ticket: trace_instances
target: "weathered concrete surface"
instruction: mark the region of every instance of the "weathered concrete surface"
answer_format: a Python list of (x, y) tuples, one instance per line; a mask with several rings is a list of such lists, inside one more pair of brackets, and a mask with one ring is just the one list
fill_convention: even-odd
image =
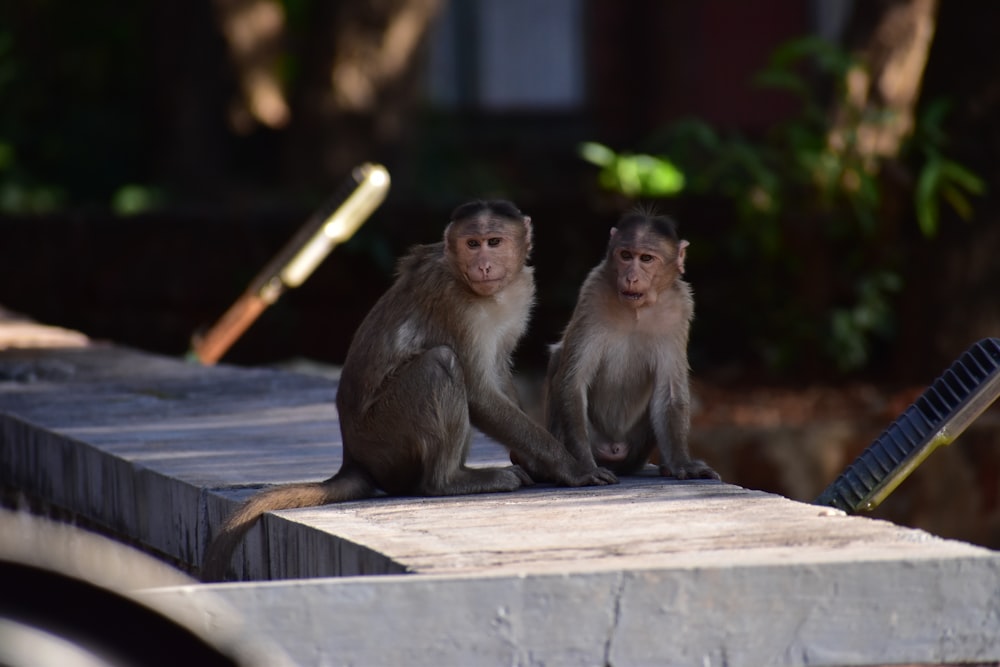
[(562, 574), (357, 577), (162, 589), (149, 593), (150, 598), (184, 599), (196, 606), (201, 596), (216, 595), (245, 614), (248, 621), (270, 629), (294, 659), (309, 665), (616, 665), (747, 666), (926, 664), (961, 662), (991, 663), (997, 659), (997, 563), (958, 558), (918, 564), (888, 561), (815, 564), (777, 562), (753, 566), (714, 565), (581, 573), (570, 567)]
[[(725, 484), (640, 477), (613, 487), (576, 489), (541, 487), (505, 494), (427, 499), (387, 498), (271, 514), (249, 534), (235, 566), (242, 577), (277, 578), (309, 575), (411, 573), (395, 576), (172, 588), (148, 593), (198, 603), (203, 591), (217, 593), (265, 627), (304, 664), (861, 664), (1000, 660), (1000, 553), (881, 522), (837, 513)], [(259, 369), (207, 368), (121, 349), (93, 347), (74, 349), (0, 351), (0, 484), (63, 507), (185, 563), (199, 563), (208, 530), (241, 498), (266, 484), (324, 478), (337, 469), (341, 458), (332, 380)], [(504, 450), (480, 437), (472, 453), (475, 463), (503, 463)]]
[[(91, 347), (77, 350), (10, 350), (0, 355), (0, 483), (72, 511), (107, 528), (188, 563), (199, 563), (205, 535), (206, 497), (210, 489), (310, 478), (335, 470), (339, 460), (334, 406), (335, 384), (325, 380), (266, 370), (247, 370), (223, 367), (207, 369), (193, 364), (111, 347)], [(220, 515), (232, 504), (227, 504), (216, 511)]]

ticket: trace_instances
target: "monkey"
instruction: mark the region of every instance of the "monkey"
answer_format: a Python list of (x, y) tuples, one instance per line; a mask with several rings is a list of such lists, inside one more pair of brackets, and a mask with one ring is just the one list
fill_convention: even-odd
[[(380, 491), (390, 495), (436, 496), (511, 491), (544, 479), (568, 486), (616, 484), (616, 475), (590, 461), (575, 461), (563, 444), (521, 410), (513, 382), (511, 353), (525, 332), (535, 299), (534, 268), (527, 263), (532, 244), (532, 220), (507, 200), (475, 200), (454, 210), (441, 242), (413, 247), (397, 264), (395, 280), (362, 321), (351, 341), (341, 373), (335, 400), (343, 444), (342, 467), (326, 481), (283, 485), (257, 493), (229, 516), (204, 555), (202, 579), (220, 580), (239, 541), (263, 512), (315, 506), (373, 497)], [(466, 467), (474, 426), (518, 455), (520, 465), (492, 468)]]
[(719, 479), (719, 475), (703, 461), (691, 459), (688, 449), (690, 422), (690, 397), (687, 347), (694, 306), (692, 288), (683, 278), (688, 242), (679, 238), (674, 220), (639, 208), (623, 215), (611, 232), (604, 259), (587, 275), (561, 340), (551, 347), (544, 388), (544, 410), (547, 429), (580, 461), (605, 467), (620, 475), (634, 474), (644, 467), (652, 454), (659, 453), (659, 474), (683, 479), (700, 478)]

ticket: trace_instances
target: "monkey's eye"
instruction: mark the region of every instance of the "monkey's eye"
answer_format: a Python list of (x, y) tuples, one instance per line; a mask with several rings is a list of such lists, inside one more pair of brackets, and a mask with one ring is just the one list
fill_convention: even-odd
[(466, 241), (467, 247), (472, 248), (477, 248), (480, 246), (480, 242), (477, 240), (473, 239), (469, 239)]
[(643, 254), (641, 255), (640, 256), (640, 260), (644, 263), (648, 263), (654, 260), (655, 258), (653, 255), (649, 254)]
[(496, 247), (500, 245), (502, 239), (498, 237), (493, 237), (495, 238), (489, 238), (487, 242), (490, 247)]
[(633, 256), (632, 253), (626, 250), (624, 250), (620, 252), (620, 258), (625, 261), (627, 261), (631, 260)]

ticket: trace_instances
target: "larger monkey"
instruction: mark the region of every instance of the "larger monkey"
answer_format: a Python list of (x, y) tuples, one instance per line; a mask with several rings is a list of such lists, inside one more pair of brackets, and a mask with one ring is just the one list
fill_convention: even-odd
[(546, 423), (551, 433), (581, 462), (605, 466), (619, 474), (633, 474), (645, 465), (654, 449), (659, 451), (661, 473), (679, 478), (720, 478), (705, 462), (691, 459), (688, 452), (689, 412), (689, 377), (687, 347), (694, 302), (689, 284), (682, 280), (687, 242), (679, 239), (673, 220), (636, 210), (625, 214), (612, 230), (605, 259), (587, 276), (561, 342), (553, 347), (546, 379)]
[[(509, 491), (532, 483), (532, 476), (571, 486), (614, 483), (615, 475), (589, 461), (575, 462), (563, 445), (519, 409), (511, 372), (511, 352), (525, 331), (534, 298), (533, 268), (525, 264), (531, 248), (531, 222), (512, 203), (504, 201), (473, 201), (456, 209), (440, 243), (416, 247), (398, 263), (396, 281), (371, 310), (355, 333), (342, 370), (336, 401), (343, 443), (343, 465), (334, 476), (322, 482), (283, 485), (256, 494), (230, 516), (206, 552), (202, 576), (206, 580), (221, 579), (239, 540), (263, 512), (320, 505), (370, 497), (380, 489), (391, 495), (446, 495)], [(504, 468), (468, 468), (465, 463), (475, 426), (516, 453), (521, 465)]]

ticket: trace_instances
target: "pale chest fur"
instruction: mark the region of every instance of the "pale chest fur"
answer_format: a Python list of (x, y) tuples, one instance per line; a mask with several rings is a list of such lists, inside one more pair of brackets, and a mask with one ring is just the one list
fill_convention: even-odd
[(623, 441), (640, 424), (650, 424), (649, 406), (659, 403), (653, 396), (671, 397), (686, 393), (686, 389), (670, 384), (673, 380), (664, 381), (670, 378), (678, 378), (686, 375), (686, 361), (670, 348), (646, 344), (642, 339), (628, 340), (607, 341), (599, 367), (587, 387), (587, 410), (590, 423), (603, 436), (614, 441)]
[(582, 357), (599, 360), (590, 367), (586, 383), (588, 411), (592, 423), (608, 437), (620, 440), (638, 421), (646, 419), (647, 408), (660, 382), (659, 390), (673, 393), (681, 388), (662, 384), (668, 378), (687, 378), (686, 346), (693, 306), (689, 291), (683, 290), (663, 297), (677, 300), (667, 306), (666, 300), (661, 300), (657, 306), (623, 314), (619, 304), (610, 300), (598, 306), (618, 309), (590, 322), (589, 332), (584, 336), (589, 351)]
[(510, 355), (520, 339), (525, 333), (534, 301), (534, 285), (530, 269), (526, 268), (508, 287), (493, 297), (477, 299), (467, 310), (465, 316), (465, 330), (474, 334), (470, 343), (470, 352), (479, 356), (485, 364), (478, 364), (480, 368), (494, 367), (507, 368)]

